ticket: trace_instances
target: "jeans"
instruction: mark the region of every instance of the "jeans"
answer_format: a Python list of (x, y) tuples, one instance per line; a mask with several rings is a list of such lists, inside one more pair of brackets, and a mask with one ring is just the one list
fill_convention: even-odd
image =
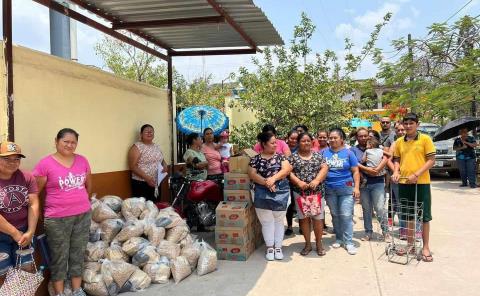
[(343, 187), (339, 188), (326, 188), (326, 200), (331, 212), (333, 225), (337, 241), (342, 241), (346, 245), (353, 245), (352, 239), (353, 237), (353, 221), (354, 199), (352, 195), (353, 191), (353, 187)]
[(467, 185), (467, 179), (471, 186), (476, 184), (476, 171), (475, 173), (476, 160), (474, 159), (457, 159), (457, 163), (459, 170), (462, 182), (463, 185)]
[(363, 213), (363, 217), (365, 232), (367, 234), (373, 234), (372, 217), (373, 211), (374, 209), (382, 229), (382, 233), (386, 233), (388, 229), (387, 221), (387, 217), (385, 209), (385, 183), (381, 183), (371, 184), (367, 184), (365, 188), (361, 188), (360, 193), (361, 202)]
[[(6, 273), (10, 266), (16, 266), (17, 256), (16, 252), (19, 248), (18, 243), (14, 241), (12, 237), (6, 233), (0, 232), (0, 254), (4, 253), (3, 254), (4, 260), (0, 260), (0, 276)], [(28, 254), (29, 255), (24, 255), (20, 256), (19, 264), (23, 265), (31, 263), (33, 259), (32, 255)], [(20, 231), (25, 232), (27, 231), (27, 226), (19, 229)], [(35, 241), (37, 240), (33, 237), (32, 247)]]
[(271, 247), (281, 248), (284, 236), (284, 219), (287, 211), (275, 211), (257, 208), (255, 208), (256, 213), (259, 220), (262, 226), (262, 232), (266, 246)]

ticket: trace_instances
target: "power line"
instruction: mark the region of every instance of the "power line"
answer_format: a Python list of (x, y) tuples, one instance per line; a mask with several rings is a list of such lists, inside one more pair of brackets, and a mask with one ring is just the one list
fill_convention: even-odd
[(455, 16), (467, 6), (472, 2), (474, 1), (472, 0), (470, 0), (458, 10), (444, 22), (446, 23)]

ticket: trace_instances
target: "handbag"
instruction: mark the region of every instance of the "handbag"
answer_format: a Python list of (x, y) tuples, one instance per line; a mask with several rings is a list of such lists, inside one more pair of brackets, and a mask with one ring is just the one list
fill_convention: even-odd
[(311, 217), (316, 216), (322, 213), (321, 201), (322, 197), (321, 193), (314, 194), (310, 195), (306, 195), (302, 191), (302, 195), (297, 197), (296, 201), (301, 212), (304, 217)]
[[(17, 252), (16, 264), (8, 269), (5, 279), (4, 284), (0, 288), (0, 296), (33, 296), (40, 285), (44, 279), (43, 274), (38, 271), (33, 256), (34, 249), (32, 248), (29, 250), (23, 250), (20, 248)], [(29, 251), (33, 261), (34, 273), (27, 272), (21, 269), (21, 257), (22, 251)]]

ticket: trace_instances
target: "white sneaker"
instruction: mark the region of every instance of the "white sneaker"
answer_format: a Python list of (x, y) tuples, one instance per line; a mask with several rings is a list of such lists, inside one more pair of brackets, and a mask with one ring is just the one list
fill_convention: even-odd
[(274, 256), (276, 260), (283, 260), (284, 256), (281, 248), (275, 248), (274, 252)]
[(342, 241), (337, 240), (336, 242), (331, 245), (333, 247), (331, 248), (335, 248), (336, 249), (341, 247), (342, 245)]
[(357, 248), (352, 244), (348, 244), (350, 245), (346, 245), (345, 248), (346, 249), (348, 254), (352, 255), (356, 255), (357, 253)]
[(272, 261), (274, 260), (276, 255), (274, 253), (274, 248), (268, 248), (265, 256), (267, 261)]

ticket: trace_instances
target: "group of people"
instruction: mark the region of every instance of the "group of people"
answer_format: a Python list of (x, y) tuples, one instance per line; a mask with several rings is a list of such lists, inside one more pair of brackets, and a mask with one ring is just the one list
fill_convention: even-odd
[[(418, 132), (419, 120), (416, 114), (408, 113), (392, 130), (390, 117), (381, 118), (382, 132), (378, 132), (364, 128), (359, 128), (354, 132), (355, 144), (350, 146), (345, 132), (340, 128), (317, 132), (316, 138), (309, 133), (307, 127), (300, 125), (294, 128), (287, 134), (286, 142), (278, 138), (274, 126), (266, 125), (258, 136), (258, 142), (254, 148), (259, 154), (250, 160), (249, 175), (254, 184), (254, 206), (261, 225), (266, 247), (266, 260), (283, 260), (282, 243), (285, 234), (290, 235), (293, 231), (291, 227), (295, 208), (299, 219), (300, 229), (305, 239), (305, 245), (300, 254), (305, 256), (313, 250), (311, 243), (311, 229), (313, 228), (316, 240), (316, 251), (319, 256), (327, 254), (321, 240), (325, 229), (325, 204), (329, 207), (332, 218), (335, 241), (331, 247), (336, 248), (344, 247), (349, 254), (354, 255), (358, 252), (353, 240), (353, 218), (355, 201), (361, 201), (365, 233), (361, 240), (367, 241), (373, 238), (373, 211), (380, 222), (383, 237), (387, 240), (390, 236), (388, 225), (393, 221), (386, 208), (386, 193), (392, 185), (391, 202), (395, 205), (414, 202), (416, 190), (418, 201), (423, 203), (423, 227), (421, 233), (423, 244), (421, 252), (423, 260), (429, 262), (433, 260), (429, 244), (429, 221), (431, 221), (431, 198), (429, 170), (433, 165), (436, 150), (430, 137)], [(321, 196), (321, 212), (314, 215), (304, 215), (299, 204), (299, 196)], [(411, 219), (399, 217), (406, 220), (404, 228), (408, 249), (399, 248), (398, 253), (412, 252), (415, 236)], [(287, 217), (287, 230), (284, 229), (284, 217)], [(391, 208), (398, 210), (398, 205)]]
[[(365, 233), (362, 240), (370, 240), (373, 236), (372, 216), (374, 211), (380, 223), (384, 237), (389, 238), (388, 226), (394, 218), (385, 210), (386, 194), (390, 185), (392, 209), (405, 201), (412, 202), (415, 196), (423, 203), (423, 221), (421, 232), (423, 243), (422, 255), (424, 261), (431, 262), (433, 258), (430, 251), (429, 238), (431, 216), (431, 195), (429, 169), (433, 166), (436, 150), (430, 137), (417, 131), (419, 124), (417, 115), (409, 113), (391, 129), (390, 118), (381, 118), (382, 132), (359, 128), (354, 132), (355, 144), (350, 146), (345, 132), (340, 128), (318, 131), (314, 137), (304, 125), (298, 125), (287, 134), (286, 141), (278, 138), (275, 127), (266, 124), (257, 138), (258, 142), (253, 148), (258, 154), (251, 159), (248, 173), (254, 185), (254, 206), (262, 227), (267, 260), (283, 260), (282, 244), (284, 236), (293, 234), (292, 221), (296, 209), (305, 244), (300, 253), (305, 256), (311, 252), (311, 228), (315, 234), (316, 252), (320, 256), (327, 254), (321, 240), (325, 230), (325, 206), (329, 206), (336, 240), (332, 248), (344, 247), (351, 256), (358, 252), (353, 242), (353, 218), (355, 201), (361, 200)], [(43, 223), (51, 257), (50, 272), (56, 295), (63, 295), (65, 280), (70, 277), (75, 296), (85, 295), (81, 287), (84, 253), (88, 240), (91, 217), (90, 196), (92, 186), (90, 165), (86, 158), (75, 153), (79, 137), (75, 130), (66, 128), (59, 131), (55, 139), (56, 151), (40, 160), (31, 173), (19, 169), (21, 160), (24, 156), (18, 144), (7, 142), (0, 143), (0, 285), (7, 269), (16, 263), (18, 249), (26, 248), (32, 243), (40, 215), (39, 194), (44, 191)], [(187, 136), (188, 149), (184, 155), (188, 178), (192, 180), (221, 180), (228, 169), (228, 160), (232, 153), (228, 131), (222, 132), (216, 142), (211, 128), (206, 128), (202, 135), (194, 133)], [(132, 195), (154, 200), (158, 199), (159, 175), (168, 169), (159, 145), (154, 143), (154, 128), (147, 123), (140, 129), (140, 139), (128, 151), (128, 161), (132, 174)], [(454, 145), (462, 165), (462, 186), (476, 186), (471, 171), (472, 151), (476, 144), (463, 129)], [(298, 197), (320, 196), (320, 212), (306, 216), (301, 210)], [(412, 248), (415, 237), (414, 221), (407, 219), (403, 235)], [(32, 255), (21, 253), (20, 262), (24, 270), (32, 271)], [(403, 253), (413, 251), (407, 249), (397, 251)], [(283, 227), (287, 217), (287, 230)]]
[[(88, 240), (91, 221), (91, 204), (90, 199), (92, 188), (91, 168), (87, 159), (83, 156), (75, 153), (80, 135), (74, 129), (64, 128), (57, 133), (54, 141), (56, 149), (53, 153), (41, 159), (36, 165), (31, 173), (20, 169), (21, 158), (26, 158), (18, 144), (11, 142), (1, 142), (0, 147), (0, 286), (4, 283), (6, 270), (17, 264), (17, 257), (20, 253), (19, 262), (23, 270), (34, 272), (32, 252), (17, 252), (22, 249), (29, 250), (35, 239), (35, 233), (41, 212), (39, 196), (43, 192), (44, 197), (43, 208), (43, 226), (49, 248), (50, 261), (49, 265), (50, 275), (55, 295), (63, 295), (65, 280), (70, 279), (74, 296), (83, 296), (87, 294), (81, 289), (84, 260), (84, 255)], [(140, 128), (140, 139), (128, 151), (128, 161), (132, 174), (132, 195), (145, 197), (150, 200), (154, 200), (158, 197), (159, 173), (166, 172), (167, 168), (160, 146), (154, 142), (154, 128), (148, 123)]]
[(33, 257), (31, 252), (16, 252), (20, 249), (28, 249), (33, 241), (40, 215), (39, 194), (43, 191), (45, 195), (43, 206), (43, 226), (48, 244), (51, 261), (49, 266), (51, 278), (56, 295), (63, 295), (65, 279), (70, 278), (74, 296), (81, 296), (86, 295), (81, 287), (83, 270), (84, 254), (88, 240), (91, 221), (91, 212), (90, 195), (92, 186), (90, 165), (86, 158), (75, 153), (78, 142), (79, 134), (73, 129), (66, 128), (59, 131), (54, 141), (56, 151), (40, 160), (31, 173), (20, 169), (21, 158), (26, 158), (18, 144), (11, 142), (4, 142), (0, 144), (0, 255), (0, 285), (3, 284), (5, 273), (10, 267), (19, 263), (24, 270), (33, 272)]

